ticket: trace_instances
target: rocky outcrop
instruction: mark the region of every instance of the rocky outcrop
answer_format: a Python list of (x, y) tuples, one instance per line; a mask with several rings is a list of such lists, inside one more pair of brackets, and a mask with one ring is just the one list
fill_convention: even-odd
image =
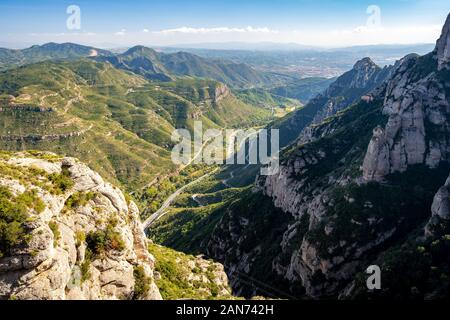
[[(146, 239), (139, 219), (138, 210), (135, 204), (127, 200), (121, 191), (105, 181), (85, 165), (72, 158), (59, 158), (50, 154), (43, 154), (38, 157), (23, 153), (11, 155), (0, 160), (0, 165), (11, 169), (2, 173), (0, 184), (16, 195), (31, 189), (41, 200), (46, 207), (39, 213), (29, 209), (27, 221), (23, 224), (29, 238), (12, 247), (6, 255), (0, 259), (0, 298), (57, 300), (64, 299), (161, 299), (160, 294), (153, 280), (154, 258), (148, 253)], [(136, 292), (137, 287), (146, 289)]]
[[(149, 247), (150, 252), (155, 255), (157, 261), (156, 265), (155, 280), (158, 285), (166, 290), (162, 291), (164, 299), (172, 300), (183, 299), (187, 298), (196, 300), (219, 299), (234, 299), (230, 288), (227, 275), (222, 264), (208, 260), (201, 255), (195, 256), (182, 253), (159, 245), (151, 244)], [(172, 287), (168, 290), (166, 289), (168, 281)]]
[[(424, 56), (408, 55), (389, 70), (386, 80), (362, 97), (356, 89), (367, 84), (368, 78), (361, 75), (371, 73), (371, 64), (366, 58), (355, 65), (355, 72), (360, 70), (361, 74), (341, 83), (352, 87), (352, 91), (343, 88), (337, 92), (358, 93), (358, 102), (320, 123), (309, 127), (310, 138), (287, 148), (280, 153), (280, 169), (277, 175), (257, 178), (253, 196), (227, 210), (208, 245), (209, 253), (225, 263), (231, 272), (235, 271), (267, 281), (269, 277), (260, 276), (263, 271), (271, 270), (272, 285), (315, 298), (338, 297), (355, 278), (358, 272), (363, 272), (377, 257), (381, 259), (388, 248), (398, 248), (408, 236), (414, 237), (414, 231), (421, 230), (428, 215), (432, 195), (442, 183), (442, 171), (447, 175), (450, 156), (450, 74), (447, 68), (440, 39), (436, 51)], [(432, 226), (448, 217), (450, 208), (450, 180), (434, 196), (432, 208), (433, 216), (427, 228), (427, 233), (433, 232)], [(326, 106), (323, 110), (333, 110), (335, 105), (327, 99), (321, 99), (316, 106)], [(449, 18), (442, 34), (447, 38)], [(234, 286), (246, 289), (245, 284), (235, 282)], [(290, 119), (298, 120), (300, 111)], [(386, 177), (391, 173), (400, 173), (391, 178)], [(366, 183), (370, 181), (390, 183)]]
[(278, 174), (265, 177), (260, 177), (256, 182), (256, 190), (260, 190), (266, 195), (272, 198), (275, 206), (282, 209), (284, 212), (288, 212), (297, 216), (308, 208), (320, 205), (320, 201), (315, 201), (309, 202), (309, 199), (305, 196), (305, 192), (307, 185), (307, 179), (299, 179), (295, 177), (305, 175), (308, 171), (308, 167), (318, 164), (326, 156), (325, 152), (320, 150), (315, 153), (303, 151), (299, 151), (295, 159), (282, 165)]
[(382, 127), (378, 126), (373, 131), (373, 136), (369, 144), (367, 152), (365, 157), (364, 164), (363, 176), (365, 180), (369, 181), (370, 180), (380, 181), (390, 172), (389, 161), (389, 145), (387, 141), (385, 132)]
[(358, 102), (362, 99), (367, 102), (372, 102), (374, 98), (372, 92), (376, 90), (383, 82), (390, 77), (393, 67), (389, 66), (381, 68), (374, 63), (370, 58), (366, 57), (356, 62), (352, 69), (335, 80), (325, 92), (319, 95), (312, 100), (309, 104), (317, 104), (317, 111), (311, 122), (301, 133), (298, 140), (301, 144), (309, 142), (318, 137), (323, 136), (316, 133), (316, 127), (326, 119), (335, 115), (352, 104)]
[(437, 42), (436, 48), (435, 51), (437, 57), (439, 70), (443, 69), (444, 68), (448, 68), (448, 63), (450, 60), (450, 16), (449, 14), (445, 23), (441, 36)]
[(31, 105), (24, 105), (14, 104), (8, 103), (8, 106), (4, 107), (0, 105), (0, 112), (9, 111), (17, 111), (36, 112), (54, 112), (54, 110), (55, 109), (46, 107)]
[(438, 225), (441, 221), (448, 221), (450, 217), (450, 176), (449, 176), (444, 186), (440, 188), (434, 197), (433, 202), (431, 209), (432, 215), (430, 219), (425, 228), (425, 235), (432, 236), (434, 232), (433, 231), (434, 227)]
[(450, 105), (449, 92), (450, 86), (449, 71), (443, 67), (447, 62), (448, 32), (450, 21), (448, 18), (435, 52), (424, 56), (410, 55), (401, 60), (387, 85), (384, 100), (383, 113), (389, 117), (384, 130), (375, 129), (373, 139), (369, 145), (363, 166), (363, 177), (368, 181), (372, 180), (381, 181), (387, 174), (395, 172), (404, 172), (410, 165), (424, 164), (431, 168), (437, 167), (441, 161), (450, 161)]
[(230, 95), (230, 91), (228, 87), (224, 84), (218, 84), (215, 89), (214, 94), (214, 102), (217, 103), (219, 102)]
[(349, 106), (351, 103), (356, 102), (364, 95), (368, 93), (382, 83), (390, 74), (391, 67), (379, 68), (370, 58), (366, 57), (356, 62), (352, 69), (340, 77), (327, 89), (323, 95), (327, 98), (327, 103), (320, 109), (313, 122), (315, 124), (319, 123), (326, 118), (334, 115), (339, 111)]

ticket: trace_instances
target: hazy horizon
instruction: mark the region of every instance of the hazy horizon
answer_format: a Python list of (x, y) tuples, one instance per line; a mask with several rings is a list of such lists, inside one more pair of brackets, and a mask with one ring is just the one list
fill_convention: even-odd
[(379, 47), (394, 48), (406, 48), (418, 46), (434, 46), (436, 42), (401, 44), (398, 43), (388, 44), (381, 43), (377, 44), (363, 45), (341, 46), (325, 47), (327, 46), (317, 46), (295, 43), (269, 42), (221, 42), (199, 43), (179, 43), (171, 45), (163, 45), (138, 43), (127, 45), (119, 45), (100, 43), (97, 45), (93, 43), (73, 42), (58, 42), (50, 41), (48, 42), (37, 43), (15, 47), (11, 44), (0, 42), (0, 48), (15, 50), (21, 50), (29, 48), (33, 46), (42, 46), (53, 43), (61, 45), (69, 43), (79, 45), (91, 47), (99, 49), (115, 51), (125, 50), (137, 46), (144, 46), (150, 48), (157, 49), (191, 49), (206, 50), (229, 51), (309, 51), (330, 51), (363, 48), (375, 48)]
[(311, 47), (338, 48), (358, 45), (403, 44), (414, 44), (433, 43), (438, 38), (446, 15), (450, 10), (450, 2), (442, 0), (433, 1), (413, 0), (345, 1), (345, 3), (331, 0), (315, 1), (308, 0), (256, 1), (228, 1), (224, 3), (218, 3), (201, 0), (194, 3), (178, 0), (168, 3), (158, 0), (148, 1), (134, 0), (126, 4), (103, 1), (64, 1), (46, 0), (38, 2), (27, 0), (4, 0), (0, 6), (0, 43), (1, 47), (21, 48), (52, 42), (60, 43), (69, 42), (105, 48), (129, 47), (138, 44), (154, 47), (175, 46), (191, 46), (196, 44), (239, 43), (257, 44), (262, 43), (276, 43), (280, 45), (299, 45)]

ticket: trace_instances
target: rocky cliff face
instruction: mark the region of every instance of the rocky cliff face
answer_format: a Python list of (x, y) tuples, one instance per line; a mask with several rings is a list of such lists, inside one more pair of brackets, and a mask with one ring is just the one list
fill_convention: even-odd
[[(23, 154), (2, 154), (0, 161), (0, 184), (3, 194), (9, 196), (2, 198), (3, 204), (21, 199), (14, 205), (18, 210), (25, 205), (29, 209), (23, 210), (21, 223), (6, 219), (2, 227), (14, 227), (15, 232), (23, 231), (24, 236), (20, 239), (7, 238), (2, 232), (2, 255), (0, 255), (0, 298), (11, 299), (161, 299), (160, 294), (153, 280), (154, 258), (148, 253), (146, 241), (138, 215), (138, 209), (134, 203), (126, 200), (122, 192), (108, 183), (85, 165), (72, 158), (60, 158), (50, 154)], [(30, 203), (35, 203), (34, 209), (30, 208)]]
[(448, 16), (443, 29), (442, 34), (440, 38), (437, 42), (435, 53), (437, 57), (438, 61), (438, 66), (439, 70), (446, 68), (448, 68), (448, 63), (450, 60), (450, 16)]
[(222, 84), (218, 84), (215, 89), (214, 94), (214, 102), (217, 103), (230, 95), (230, 91), (228, 87), (226, 85)]
[(322, 107), (314, 118), (313, 124), (317, 124), (321, 122), (326, 118), (334, 115), (342, 109), (347, 107), (352, 103), (358, 101), (361, 97), (375, 88), (388, 78), (393, 67), (379, 68), (370, 58), (366, 57), (356, 62), (352, 69), (337, 79), (323, 94), (327, 99), (326, 104)]
[(384, 100), (383, 111), (389, 118), (385, 127), (376, 129), (367, 151), (363, 166), (363, 177), (368, 181), (374, 180), (379, 181), (392, 172), (404, 172), (410, 165), (425, 164), (431, 168), (435, 167), (442, 161), (448, 160), (450, 155), (450, 144), (448, 134), (450, 127), (450, 108), (448, 94), (450, 86), (449, 75), (447, 71), (443, 70), (438, 71), (438, 61), (443, 60), (431, 53), (423, 57), (409, 56), (402, 60), (388, 84)]
[(448, 59), (448, 48), (450, 41), (449, 29), (450, 22), (448, 18), (442, 34), (438, 41), (435, 51), (425, 56), (421, 57), (410, 55), (401, 60), (387, 86), (384, 101), (383, 111), (389, 118), (385, 127), (376, 129), (367, 151), (363, 166), (363, 177), (368, 181), (374, 180), (379, 181), (391, 172), (404, 172), (410, 165), (425, 164), (432, 168), (436, 167), (439, 163), (450, 159), (450, 143), (448, 133), (450, 129), (450, 102), (449, 98), (450, 82), (450, 75), (447, 69)]
[(350, 105), (361, 100), (362, 97), (368, 94), (380, 85), (390, 76), (393, 68), (392, 66), (381, 68), (374, 63), (370, 58), (363, 58), (355, 64), (352, 69), (336, 79), (325, 92), (318, 95), (313, 99), (303, 108), (280, 124), (281, 141), (280, 142), (281, 146), (285, 146), (293, 141), (298, 139), (300, 143), (307, 143), (320, 136), (315, 133), (316, 126), (326, 119), (333, 116)]
[(449, 221), (450, 215), (450, 177), (445, 181), (445, 185), (440, 188), (434, 197), (433, 202), (431, 209), (432, 215), (425, 228), (425, 234), (428, 236), (434, 236), (434, 230), (440, 223)]
[[(401, 60), (390, 72), (389, 79), (370, 92), (370, 99), (364, 99), (313, 127), (311, 139), (306, 143), (294, 144), (280, 154), (280, 170), (277, 175), (257, 178), (253, 196), (231, 207), (220, 223), (208, 246), (212, 255), (225, 262), (231, 273), (236, 271), (266, 281), (271, 279), (260, 275), (270, 270), (273, 281), (270, 285), (292, 292), (298, 292), (314, 298), (348, 296), (358, 272), (363, 273), (366, 268), (390, 246), (401, 246), (403, 239), (415, 231), (422, 232), (423, 226), (430, 218), (430, 207), (434, 217), (427, 228), (429, 234), (437, 217), (446, 217), (448, 213), (448, 182), (440, 189), (450, 170), (450, 115), (449, 111), (450, 75), (444, 61), (448, 38), (449, 18), (435, 51), (422, 57), (410, 55)], [(352, 85), (361, 86), (366, 78), (357, 77)], [(239, 288), (245, 288), (246, 284), (237, 282), (233, 284)], [(371, 66), (362, 62), (363, 71)], [(244, 217), (246, 224), (240, 223)], [(271, 239), (269, 244), (263, 239)]]

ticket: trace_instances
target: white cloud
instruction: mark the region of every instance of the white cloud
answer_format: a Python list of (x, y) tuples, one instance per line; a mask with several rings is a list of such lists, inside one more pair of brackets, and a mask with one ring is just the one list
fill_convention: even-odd
[[(356, 45), (387, 44), (430, 43), (436, 41), (441, 32), (441, 25), (425, 24), (421, 25), (407, 25), (403, 26), (397, 25), (368, 26), (364, 25), (340, 29), (310, 28), (291, 30), (273, 30), (266, 27), (225, 27), (203, 28), (183, 27), (158, 31), (143, 28), (133, 31), (123, 29), (114, 33), (67, 32), (63, 33), (34, 33), (26, 35), (29, 44), (52, 42), (73, 42), (87, 44), (95, 46), (132, 46), (138, 44), (158, 46), (218, 42), (246, 42), (250, 43), (263, 42), (292, 43), (321, 46), (329, 48), (334, 47), (342, 47)], [(4, 41), (15, 42), (18, 35), (11, 35)]]
[(381, 26), (377, 27), (369, 27), (365, 25), (357, 27), (353, 29), (333, 30), (332, 33), (335, 34), (383, 34), (387, 35), (392, 34), (400, 35), (398, 34), (412, 35), (416, 33), (423, 34), (434, 34), (441, 31), (442, 26), (438, 25), (409, 26), (405, 27), (385, 27)]
[(257, 27), (247, 26), (249, 27), (241, 28), (220, 27), (208, 28), (201, 28), (183, 27), (171, 29), (167, 29), (155, 32), (159, 34), (174, 34), (178, 33), (187, 34), (198, 34), (221, 33), (275, 33), (277, 32), (266, 27)]
[(121, 31), (115, 33), (116, 36), (124, 36), (126, 33), (126, 29), (122, 29)]

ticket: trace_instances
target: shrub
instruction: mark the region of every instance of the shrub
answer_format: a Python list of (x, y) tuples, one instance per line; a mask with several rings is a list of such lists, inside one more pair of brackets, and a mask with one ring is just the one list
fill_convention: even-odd
[(57, 194), (61, 194), (73, 187), (74, 183), (74, 182), (71, 177), (70, 171), (65, 167), (63, 167), (61, 173), (56, 173), (50, 174), (48, 178), (52, 182), (53, 186), (53, 193)]
[(87, 245), (89, 249), (95, 256), (100, 256), (111, 250), (118, 251), (123, 251), (125, 248), (125, 244), (120, 234), (114, 230), (114, 228), (109, 224), (105, 230), (93, 231), (88, 234), (86, 238)]
[(76, 245), (78, 247), (83, 243), (86, 241), (86, 235), (84, 231), (77, 231), (75, 235)]
[(24, 224), (29, 217), (28, 210), (33, 209), (37, 212), (41, 212), (45, 207), (45, 206), (40, 198), (36, 196), (36, 191), (26, 191), (18, 196), (14, 196), (7, 187), (0, 186), (0, 257), (7, 255), (9, 255), (11, 248), (29, 239), (25, 229)]
[(61, 238), (61, 234), (59, 230), (58, 224), (56, 222), (52, 221), (50, 223), (49, 221), (49, 226), (52, 232), (53, 232), (54, 238), (54, 246), (56, 247), (60, 238)]
[(85, 257), (84, 261), (80, 264), (81, 277), (81, 281), (82, 283), (90, 279), (91, 275), (90, 270), (91, 261), (92, 263), (93, 254), (89, 248), (87, 248), (85, 253)]
[(30, 191), (26, 191), (17, 197), (17, 201), (24, 204), (25, 205), (29, 208), (33, 208), (37, 213), (41, 213), (45, 209), (45, 205), (41, 198), (37, 196), (37, 192), (36, 189), (34, 189)]
[(149, 290), (150, 290), (150, 286), (151, 280), (150, 278), (146, 276), (144, 269), (142, 266), (138, 266), (134, 268), (134, 280), (135, 278), (134, 292), (133, 299), (139, 299), (145, 297)]
[(88, 202), (92, 200), (96, 197), (96, 193), (92, 192), (76, 192), (73, 194), (66, 200), (65, 207), (71, 209), (85, 206)]

